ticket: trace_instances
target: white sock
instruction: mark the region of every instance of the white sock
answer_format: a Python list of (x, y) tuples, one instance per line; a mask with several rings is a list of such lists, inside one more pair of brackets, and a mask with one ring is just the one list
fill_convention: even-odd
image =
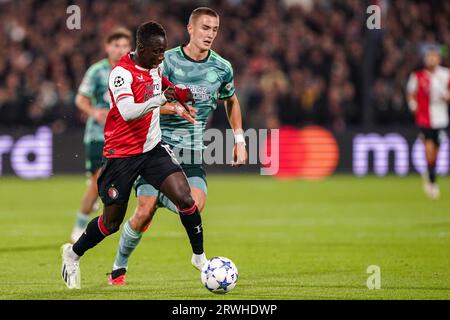
[(199, 254), (195, 254), (194, 252), (193, 257), (193, 259), (196, 261), (203, 261), (207, 260), (205, 253)]
[(81, 257), (77, 255), (73, 250), (72, 246), (71, 246), (67, 253), (71, 258), (75, 260), (79, 260), (80, 258)]
[(76, 223), (75, 221), (76, 226), (82, 229), (86, 228), (87, 225), (89, 221), (89, 216), (81, 212), (78, 212), (76, 216)]

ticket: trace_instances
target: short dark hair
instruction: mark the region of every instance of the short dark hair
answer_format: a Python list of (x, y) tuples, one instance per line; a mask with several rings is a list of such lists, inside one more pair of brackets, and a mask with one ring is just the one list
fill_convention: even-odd
[(124, 27), (121, 27), (119, 26), (114, 28), (106, 35), (105, 42), (109, 44), (110, 43), (115, 40), (117, 40), (123, 38), (127, 39), (131, 44), (132, 39), (132, 35), (131, 31)]
[(136, 34), (136, 44), (137, 46), (141, 45), (145, 47), (149, 46), (149, 43), (152, 38), (156, 36), (166, 37), (166, 33), (162, 25), (154, 21), (148, 21), (148, 22), (141, 24), (138, 28)]
[(200, 16), (202, 15), (206, 15), (219, 18), (219, 17), (218, 13), (214, 10), (208, 7), (200, 7), (195, 9), (194, 9), (191, 14), (189, 19), (189, 23), (191, 23), (195, 20)]

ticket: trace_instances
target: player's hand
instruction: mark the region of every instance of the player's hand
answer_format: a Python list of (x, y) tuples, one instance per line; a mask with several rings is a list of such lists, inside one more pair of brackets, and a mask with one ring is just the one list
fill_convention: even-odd
[(180, 104), (177, 102), (172, 102), (166, 104), (168, 108), (173, 108), (173, 112), (184, 119), (193, 124), (197, 123), (196, 122), (195, 119), (185, 107), (184, 107)]
[(175, 86), (170, 86), (165, 89), (163, 93), (168, 102), (170, 102), (176, 100)]
[(246, 148), (246, 145), (243, 143), (236, 143), (233, 148), (233, 160), (231, 164), (234, 167), (238, 167), (247, 163), (248, 156)]
[(415, 114), (417, 110), (417, 102), (414, 100), (412, 99), (408, 101), (408, 105), (411, 112)]
[(188, 103), (183, 103), (182, 105), (191, 116), (191, 117), (195, 118), (197, 115), (197, 110), (192, 104)]
[(107, 116), (109, 111), (108, 109), (94, 109), (93, 116), (96, 121), (101, 125), (104, 125), (106, 121)]
[(175, 89), (176, 96), (176, 100), (183, 104), (186, 103), (195, 104), (195, 101), (191, 90), (183, 85), (181, 84), (179, 85), (177, 85)]
[(184, 89), (183, 88), (183, 92), (185, 96), (184, 97), (185, 99), (184, 100), (189, 103), (194, 104), (195, 104), (195, 101), (192, 93), (190, 89), (188, 88)]

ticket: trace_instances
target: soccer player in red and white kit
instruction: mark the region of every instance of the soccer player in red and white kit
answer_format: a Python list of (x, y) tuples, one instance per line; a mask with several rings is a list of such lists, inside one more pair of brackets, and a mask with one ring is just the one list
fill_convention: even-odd
[(441, 60), (439, 47), (434, 45), (427, 47), (424, 58), (424, 68), (416, 71), (411, 74), (407, 84), (407, 100), (411, 111), (415, 113), (416, 123), (420, 131), (420, 138), (424, 141), (427, 166), (427, 172), (424, 176), (424, 193), (432, 199), (438, 199), (440, 196), (440, 191), (436, 181), (436, 165), (440, 142), (439, 133), (446, 129), (449, 123), (448, 108), (448, 104), (450, 101), (450, 69), (440, 66)]
[(185, 105), (186, 111), (185, 118), (192, 122), (193, 118), (189, 116), (187, 103), (195, 102), (189, 89), (178, 88), (162, 76), (160, 67), (167, 47), (166, 32), (160, 24), (150, 21), (139, 26), (136, 37), (136, 50), (123, 56), (110, 73), (108, 87), (111, 98), (111, 103), (104, 130), (105, 141), (103, 154), (106, 159), (98, 180), (99, 195), (104, 205), (103, 214), (91, 220), (83, 234), (73, 245), (65, 244), (62, 248), (62, 278), (69, 289), (80, 289), (80, 278), (79, 259), (85, 252), (95, 246), (107, 236), (119, 230), (125, 215), (132, 185), (140, 174), (156, 188), (165, 194), (179, 209), (181, 221), (189, 237), (194, 255), (204, 257), (202, 221), (197, 207), (193, 199), (187, 179), (174, 155), (169, 147), (161, 143), (161, 132), (159, 124), (159, 106), (172, 103), (174, 108), (180, 107), (179, 103)]

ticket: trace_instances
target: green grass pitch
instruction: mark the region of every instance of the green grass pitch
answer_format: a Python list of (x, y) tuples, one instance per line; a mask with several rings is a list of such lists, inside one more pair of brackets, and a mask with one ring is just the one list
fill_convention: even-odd
[[(206, 252), (209, 257), (220, 255), (233, 259), (239, 269), (240, 278), (234, 291), (226, 295), (214, 295), (201, 286), (198, 272), (190, 264), (191, 251), (187, 237), (177, 216), (164, 209), (159, 210), (152, 224), (131, 259), (125, 287), (111, 287), (106, 284), (106, 273), (110, 271), (115, 256), (119, 233), (108, 238), (84, 256), (81, 262), (82, 290), (68, 290), (60, 278), (60, 246), (67, 241), (85, 184), (83, 176), (58, 176), (48, 180), (25, 181), (9, 177), (0, 177), (0, 299), (283, 299), (450, 299), (450, 178), (440, 178), (442, 200), (432, 202), (422, 194), (420, 176), (378, 178), (374, 177), (357, 178), (349, 176), (335, 176), (323, 182), (279, 181), (269, 177), (232, 175), (228, 176), (210, 175), (208, 200), (203, 216)], [(366, 272), (368, 265), (378, 265), (381, 270), (381, 290), (369, 290), (366, 285), (369, 276)], [(127, 214), (128, 218), (136, 206), (133, 195)]]

